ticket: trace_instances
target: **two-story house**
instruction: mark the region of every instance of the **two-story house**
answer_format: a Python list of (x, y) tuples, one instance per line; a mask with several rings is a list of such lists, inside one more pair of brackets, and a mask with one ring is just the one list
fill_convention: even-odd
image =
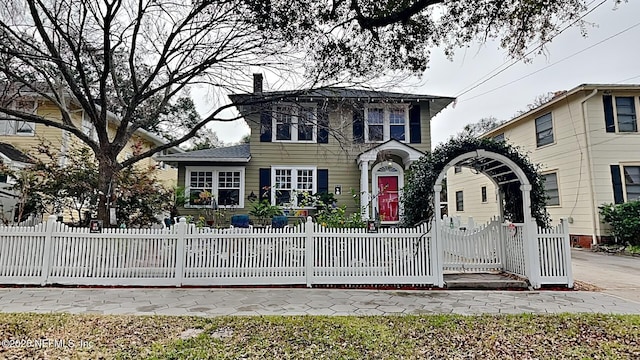
[(265, 92), (262, 87), (262, 75), (255, 74), (253, 93), (230, 95), (231, 99), (251, 128), (250, 143), (231, 147), (196, 151), (159, 157), (162, 161), (178, 163), (178, 183), (185, 187), (190, 202), (185, 206), (184, 214), (195, 214), (208, 205), (201, 202), (201, 193), (211, 193), (219, 208), (230, 208), (242, 213), (250, 211), (249, 199), (268, 199), (272, 204), (291, 209), (290, 215), (304, 216), (309, 209), (302, 202), (301, 193), (333, 193), (339, 205), (346, 205), (349, 212), (361, 211), (364, 218), (378, 218), (384, 224), (399, 223), (402, 210), (398, 201), (404, 184), (404, 174), (411, 164), (431, 148), (430, 120), (455, 99), (448, 97), (375, 91), (344, 88), (326, 88), (321, 90)]
[[(4, 144), (0, 149), (0, 161), (15, 168), (25, 167), (27, 163), (24, 159), (28, 158), (27, 154), (37, 156), (35, 149), (44, 141), (50, 144), (59, 155), (59, 165), (64, 166), (66, 159), (66, 155), (72, 147), (83, 146), (81, 141), (71, 134), (58, 128), (11, 118), (4, 116), (0, 121), (0, 143)], [(34, 113), (53, 120), (61, 120), (60, 110), (51, 103), (38, 96), (25, 93), (22, 97), (11, 102), (10, 106), (17, 110)], [(136, 149), (146, 150), (159, 145), (166, 144), (167, 140), (140, 128), (129, 141), (123, 151), (119, 155), (121, 159), (131, 156)], [(140, 161), (139, 166), (153, 166), (157, 169), (155, 173), (156, 178), (169, 188), (175, 185), (177, 169), (166, 165), (151, 158)], [(86, 118), (83, 109), (71, 102), (70, 106), (76, 109), (72, 111), (72, 120), (77, 127), (83, 130), (85, 134), (96, 136), (93, 124)], [(16, 202), (10, 194), (0, 198), (0, 205), (9, 219)], [(108, 113), (109, 129), (110, 133), (114, 135), (118, 120), (114, 114)], [(180, 148), (174, 147), (167, 152), (184, 152)], [(5, 188), (7, 179), (0, 179), (5, 181)], [(0, 182), (0, 187), (4, 186)]]
[[(507, 141), (518, 146), (536, 163), (540, 164), (548, 198), (547, 209), (554, 221), (567, 217), (573, 242), (587, 247), (608, 235), (607, 227), (600, 221), (598, 206), (608, 203), (618, 203), (640, 199), (640, 135), (637, 118), (640, 107), (640, 85), (584, 84), (558, 95), (548, 102), (515, 118), (504, 124), (482, 135), (482, 137)], [(497, 213), (495, 188), (489, 179), (475, 174), (469, 169), (451, 169), (447, 175), (449, 215), (453, 216), (470, 217), (482, 222)]]

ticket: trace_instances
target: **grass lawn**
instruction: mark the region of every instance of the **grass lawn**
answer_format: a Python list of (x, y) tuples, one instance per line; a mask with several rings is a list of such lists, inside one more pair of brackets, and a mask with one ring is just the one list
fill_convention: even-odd
[[(0, 359), (84, 359), (88, 358), (125, 359), (323, 359), (388, 359), (392, 358), (499, 359), (567, 358), (588, 359), (625, 359), (640, 358), (640, 315), (625, 316), (603, 315), (571, 315), (457, 316), (453, 315), (341, 317), (306, 316), (232, 317), (200, 318), (195, 317), (71, 315), (67, 314), (21, 314), (0, 314), (0, 340), (5, 346), (0, 348)], [(26, 347), (17, 347), (15, 342), (21, 340)]]

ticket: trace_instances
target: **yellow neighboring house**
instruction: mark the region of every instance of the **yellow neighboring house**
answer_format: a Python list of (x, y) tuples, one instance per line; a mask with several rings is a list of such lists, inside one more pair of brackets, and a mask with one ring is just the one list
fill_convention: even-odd
[[(24, 121), (16, 119), (17, 120), (0, 120), (0, 142), (10, 146), (23, 155), (32, 154), (38, 145), (44, 140), (51, 144), (60, 155), (59, 164), (64, 167), (65, 161), (65, 154), (72, 148), (83, 144), (78, 138), (71, 134), (58, 128)], [(60, 111), (50, 102), (31, 98), (26, 98), (21, 100), (17, 100), (12, 103), (15, 109), (27, 112), (32, 112), (50, 119), (61, 119)], [(159, 136), (144, 130), (139, 129), (129, 141), (127, 145), (119, 155), (120, 159), (133, 155), (135, 146), (141, 146), (143, 151), (155, 146), (168, 143), (167, 141)], [(143, 166), (154, 166), (156, 170), (156, 178), (168, 188), (175, 186), (177, 178), (177, 169), (162, 162), (157, 161), (152, 158), (148, 158), (141, 161), (136, 165)], [(84, 117), (84, 111), (79, 107), (73, 113), (73, 119), (76, 126), (82, 129), (85, 134), (96, 134), (92, 123)], [(0, 147), (0, 160), (6, 164), (24, 167), (26, 162), (7, 162), (12, 155), (15, 159), (15, 154), (5, 154), (4, 147)], [(110, 127), (111, 133), (114, 134), (119, 120), (113, 114), (109, 114)], [(160, 154), (167, 154), (184, 152), (175, 146), (169, 150), (165, 150)], [(10, 213), (11, 205), (6, 206), (2, 203), (3, 211)], [(7, 179), (1, 179), (0, 188), (7, 185)], [(0, 196), (0, 201), (5, 201)]]
[[(550, 101), (513, 119), (481, 136), (506, 141), (518, 146), (531, 158), (532, 162), (540, 164), (548, 198), (546, 207), (554, 222), (567, 217), (572, 243), (587, 247), (600, 241), (609, 235), (607, 226), (601, 222), (598, 206), (608, 203), (618, 203), (640, 199), (640, 138), (637, 116), (640, 111), (640, 85), (584, 84), (556, 96)], [(450, 169), (447, 175), (448, 208), (450, 216), (471, 217), (478, 223), (498, 214), (494, 184), (483, 175), (476, 175), (469, 169)]]

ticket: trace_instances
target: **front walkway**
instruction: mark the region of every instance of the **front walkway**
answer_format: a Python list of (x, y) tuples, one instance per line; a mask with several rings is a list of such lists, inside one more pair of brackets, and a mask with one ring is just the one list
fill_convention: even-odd
[(200, 289), (178, 288), (149, 289), (137, 288), (103, 289), (38, 288), (0, 288), (0, 312), (54, 312), (112, 314), (216, 316), (225, 315), (370, 315), (393, 314), (440, 314), (445, 313), (464, 314), (563, 313), (595, 313), (640, 314), (640, 304), (602, 293), (578, 291), (463, 291), (421, 290), (399, 291), (324, 289)]

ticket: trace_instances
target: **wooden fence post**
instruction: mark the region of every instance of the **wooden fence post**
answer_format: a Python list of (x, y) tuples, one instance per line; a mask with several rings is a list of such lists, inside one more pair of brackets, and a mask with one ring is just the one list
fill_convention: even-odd
[(57, 216), (53, 215), (50, 215), (47, 220), (45, 231), (45, 239), (43, 253), (43, 260), (41, 272), (41, 286), (45, 286), (47, 284), (50, 271), (50, 263), (52, 256), (52, 235), (54, 230), (56, 226), (56, 222)]
[(305, 268), (306, 286), (311, 289), (313, 281), (314, 261), (314, 228), (313, 230), (314, 225), (311, 216), (308, 216), (305, 225)]
[(572, 272), (571, 253), (571, 246), (567, 219), (563, 218), (560, 221), (562, 231), (563, 239), (563, 245), (558, 247), (563, 250), (564, 254), (564, 262), (566, 266), (565, 272), (567, 279), (567, 284), (568, 288), (573, 288), (574, 284)]
[(175, 271), (175, 275), (176, 287), (181, 287), (184, 276), (184, 269), (185, 247), (185, 238), (187, 231), (187, 227), (186, 218), (181, 217), (176, 225), (176, 254)]

